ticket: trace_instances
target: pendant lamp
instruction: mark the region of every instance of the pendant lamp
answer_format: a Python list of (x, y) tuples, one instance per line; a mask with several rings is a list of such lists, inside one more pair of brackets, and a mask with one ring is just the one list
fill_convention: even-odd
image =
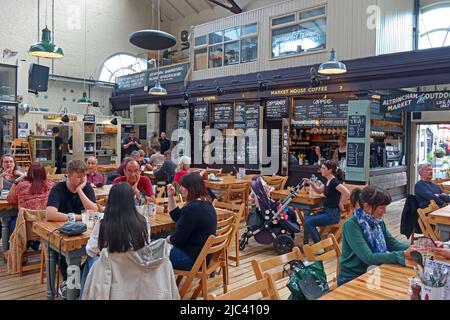
[(332, 49), (330, 57), (330, 59), (319, 66), (318, 72), (319, 74), (328, 75), (337, 75), (346, 73), (347, 71), (346, 65), (336, 59), (336, 53), (334, 49)]
[(84, 1), (85, 15), (85, 27), (84, 48), (84, 67), (83, 86), (84, 90), (81, 98), (79, 99), (78, 99), (77, 103), (81, 105), (91, 105), (92, 101), (88, 96), (86, 92), (86, 71), (87, 51), (87, 4), (86, 0)]

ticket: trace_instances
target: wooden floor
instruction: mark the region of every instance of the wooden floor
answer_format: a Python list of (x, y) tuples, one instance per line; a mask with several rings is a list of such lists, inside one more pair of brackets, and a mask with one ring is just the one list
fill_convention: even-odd
[[(6, 265), (3, 259), (3, 253), (1, 253), (0, 266), (0, 300), (22, 299), (33, 300), (42, 300), (46, 299), (45, 293), (46, 285), (39, 282), (39, 272), (24, 274), (21, 278), (17, 275), (8, 275), (6, 271)], [(230, 282), (229, 291), (253, 282), (255, 278), (251, 265), (252, 259), (262, 259), (277, 255), (271, 245), (267, 246), (256, 243), (254, 239), (250, 239), (245, 251), (241, 251), (241, 265), (237, 267), (230, 266), (229, 270), (230, 274)], [(391, 204), (385, 217), (386, 224), (390, 232), (400, 241), (406, 241), (406, 238), (399, 233), (400, 227), (401, 212), (403, 207), (404, 201), (398, 201)], [(325, 263), (326, 274), (329, 279), (335, 277), (336, 269), (336, 260)], [(282, 299), (287, 299), (289, 295), (289, 291), (286, 287), (286, 280), (277, 283), (280, 295)], [(302, 232), (295, 239), (296, 244), (301, 246), (302, 242)], [(221, 286), (211, 292), (219, 295), (223, 292)], [(258, 295), (249, 298), (259, 299)]]

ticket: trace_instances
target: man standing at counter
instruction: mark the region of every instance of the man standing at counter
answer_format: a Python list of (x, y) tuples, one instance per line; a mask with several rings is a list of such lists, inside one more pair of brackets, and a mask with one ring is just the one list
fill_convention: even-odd
[(431, 164), (427, 163), (419, 165), (418, 171), (420, 179), (415, 186), (415, 194), (418, 204), (419, 208), (425, 208), (429, 205), (431, 200), (434, 200), (442, 208), (446, 203), (450, 202), (450, 198), (447, 194), (443, 193), (439, 186), (432, 181), (433, 171)]

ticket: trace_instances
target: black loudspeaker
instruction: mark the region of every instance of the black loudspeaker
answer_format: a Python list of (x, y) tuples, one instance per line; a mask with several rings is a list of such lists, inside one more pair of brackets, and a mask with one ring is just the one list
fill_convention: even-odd
[(181, 42), (188, 42), (189, 40), (189, 32), (186, 30), (182, 30), (181, 33)]
[(99, 107), (99, 102), (94, 101), (92, 104), (93, 107)]
[(43, 92), (47, 91), (48, 86), (49, 68), (49, 67), (44, 66), (36, 64), (33, 64), (30, 66), (29, 73), (28, 90), (38, 92), (38, 91)]

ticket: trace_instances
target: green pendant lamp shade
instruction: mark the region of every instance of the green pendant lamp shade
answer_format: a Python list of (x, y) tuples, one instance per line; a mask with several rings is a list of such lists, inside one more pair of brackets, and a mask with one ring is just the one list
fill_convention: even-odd
[(65, 57), (62, 49), (51, 42), (51, 31), (46, 27), (42, 31), (42, 40), (39, 42), (31, 46), (28, 52), (31, 55), (35, 57), (53, 59), (59, 59)]
[(332, 49), (329, 61), (327, 61), (323, 63), (319, 66), (318, 73), (324, 75), (334, 75), (343, 74), (347, 72), (347, 69), (345, 64), (341, 62), (336, 59), (336, 53), (334, 49)]
[(83, 92), (83, 94), (82, 98), (80, 98), (77, 102), (78, 104), (85, 105), (90, 105), (92, 104), (92, 100), (87, 97), (87, 93), (85, 92)]
[(157, 96), (167, 95), (167, 90), (161, 86), (161, 84), (159, 78), (156, 81), (155, 85), (154, 87), (150, 89), (148, 93), (152, 95), (159, 95)]

